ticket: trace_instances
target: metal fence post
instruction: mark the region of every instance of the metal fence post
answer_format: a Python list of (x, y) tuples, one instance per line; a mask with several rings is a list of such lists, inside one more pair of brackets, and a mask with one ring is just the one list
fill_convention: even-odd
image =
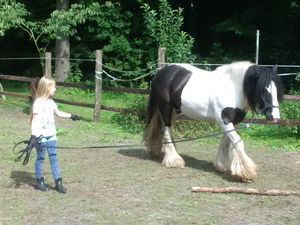
[(259, 59), (259, 44), (260, 32), (261, 31), (257, 30), (256, 37), (256, 65), (258, 65)]

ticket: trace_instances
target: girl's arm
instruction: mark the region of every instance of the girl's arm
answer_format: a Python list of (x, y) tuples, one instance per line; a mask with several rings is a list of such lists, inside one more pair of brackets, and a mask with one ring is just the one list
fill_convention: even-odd
[(65, 118), (71, 118), (72, 114), (71, 116), (71, 113), (67, 113), (59, 110), (60, 109), (57, 109), (54, 111), (57, 116)]

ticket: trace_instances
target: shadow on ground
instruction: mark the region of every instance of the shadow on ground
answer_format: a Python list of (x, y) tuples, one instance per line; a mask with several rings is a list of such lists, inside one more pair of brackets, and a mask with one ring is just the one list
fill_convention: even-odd
[(34, 187), (35, 185), (36, 179), (35, 181), (34, 173), (30, 173), (25, 171), (12, 171), (10, 177), (13, 181), (12, 187), (18, 188), (23, 185), (28, 185)]
[[(191, 168), (202, 171), (207, 172), (213, 173), (219, 176), (223, 179), (232, 182), (240, 182), (239, 178), (233, 177), (227, 173), (221, 173), (215, 170), (215, 168), (212, 162), (210, 161), (198, 159), (194, 157), (192, 157), (188, 155), (181, 154), (181, 156), (184, 160), (185, 162), (185, 166)], [(143, 160), (149, 160), (154, 161), (161, 164), (161, 160), (155, 159), (150, 157), (148, 153), (145, 149), (124, 149), (117, 151), (120, 152), (118, 153), (127, 157), (131, 157)]]
[(127, 157), (137, 158), (143, 160), (150, 160), (157, 161), (152, 159), (151, 159), (149, 155), (145, 149), (122, 149), (118, 151), (121, 155), (123, 155)]

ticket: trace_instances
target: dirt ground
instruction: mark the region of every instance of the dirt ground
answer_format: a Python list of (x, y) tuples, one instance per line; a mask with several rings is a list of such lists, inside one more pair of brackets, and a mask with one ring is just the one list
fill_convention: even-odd
[[(57, 193), (54, 189), (46, 193), (35, 190), (34, 165), (35, 152), (26, 167), (13, 161), (14, 157), (11, 150), (14, 142), (28, 138), (29, 134), (29, 116), (18, 110), (0, 106), (0, 225), (55, 224), (109, 224), (113, 225), (134, 224), (144, 225), (190, 224), (255, 225), (266, 224), (275, 225), (293, 225), (300, 224), (300, 196), (266, 196), (231, 194), (191, 193), (192, 186), (225, 187), (230, 186), (265, 189), (274, 189), (300, 191), (300, 153), (271, 150), (267, 146), (262, 149), (246, 149), (249, 154), (259, 166), (257, 179), (252, 183), (241, 183), (234, 180), (229, 176), (215, 172), (211, 162), (216, 152), (217, 145), (201, 145), (195, 141), (177, 144), (178, 151), (186, 161), (186, 169), (173, 169), (163, 168), (159, 162), (151, 160), (144, 148), (124, 149), (60, 149), (58, 153), (65, 186), (69, 189), (65, 195)], [(64, 135), (59, 137), (59, 146), (74, 146), (101, 145), (105, 137), (113, 135), (105, 131), (94, 132), (88, 122), (83, 121), (73, 122), (69, 120), (58, 120), (58, 126), (64, 128)], [(49, 162), (46, 158), (45, 165), (45, 173), (46, 181), (49, 185), (54, 186), (49, 166)], [(140, 136), (133, 140), (127, 140), (115, 135), (115, 142), (110, 144), (128, 143), (132, 141), (138, 143)]]

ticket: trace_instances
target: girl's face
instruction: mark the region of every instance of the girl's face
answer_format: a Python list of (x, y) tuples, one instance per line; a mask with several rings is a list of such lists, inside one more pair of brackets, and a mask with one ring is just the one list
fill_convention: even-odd
[(50, 96), (51, 97), (55, 95), (56, 88), (55, 85), (51, 85), (50, 90), (50, 94), (49, 92)]

